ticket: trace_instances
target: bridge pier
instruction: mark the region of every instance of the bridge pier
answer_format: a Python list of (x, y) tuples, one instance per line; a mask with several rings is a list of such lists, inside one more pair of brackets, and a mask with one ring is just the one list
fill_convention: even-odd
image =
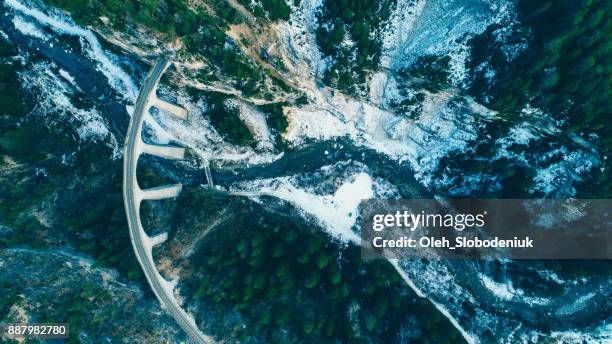
[(160, 200), (170, 198), (177, 197), (182, 189), (182, 184), (173, 184), (175, 185), (170, 185), (155, 187), (153, 188), (141, 189), (137, 192), (140, 200)]
[(173, 104), (167, 102), (160, 99), (154, 94), (149, 101), (150, 106), (153, 106), (159, 109), (169, 113), (180, 119), (186, 119), (188, 114), (187, 110), (183, 108)]
[(167, 159), (180, 160), (184, 159), (185, 153), (185, 148), (181, 147), (169, 146), (155, 145), (143, 143), (142, 146), (142, 152), (151, 155)]
[(127, 109), (132, 113), (125, 144), (123, 174), (123, 187), (124, 201), (132, 245), (148, 282), (161, 305), (176, 321), (181, 328), (197, 343), (214, 343), (213, 338), (207, 336), (200, 331), (192, 317), (184, 311), (174, 296), (174, 292), (178, 279), (169, 281), (161, 276), (155, 265), (152, 253), (153, 247), (162, 243), (167, 240), (167, 232), (150, 238), (143, 229), (139, 211), (141, 202), (145, 200), (159, 200), (178, 196), (182, 188), (181, 184), (144, 189), (139, 188), (137, 177), (137, 165), (139, 157), (143, 154), (147, 154), (170, 159), (183, 159), (185, 151), (183, 147), (176, 147), (146, 144), (142, 139), (142, 130), (145, 119), (150, 117), (149, 111), (152, 106), (169, 113), (180, 119), (187, 119), (187, 110), (159, 99), (156, 94), (157, 85), (163, 73), (169, 64), (165, 58), (159, 58), (147, 76), (145, 80), (133, 109)]

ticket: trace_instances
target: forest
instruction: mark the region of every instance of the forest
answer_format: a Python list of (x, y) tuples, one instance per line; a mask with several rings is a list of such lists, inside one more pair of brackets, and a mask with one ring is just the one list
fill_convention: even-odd
[[(413, 340), (423, 343), (454, 343), (461, 340), (460, 335), (452, 326), (427, 300), (416, 297), (387, 261), (362, 261), (357, 246), (341, 244), (296, 215), (289, 205), (280, 205), (272, 210), (274, 216), (267, 215), (268, 209), (246, 199), (231, 201), (243, 216), (235, 216), (209, 234), (190, 263), (191, 268), (182, 272), (181, 278), (186, 284), (185, 295), (204, 312), (215, 316), (214, 326), (205, 321), (200, 324), (204, 330), (217, 335), (229, 336), (236, 341), (244, 341), (256, 334), (265, 343), (305, 342), (320, 343), (350, 342), (357, 343), (386, 343)], [(193, 190), (179, 196), (179, 208), (194, 209), (204, 202), (209, 206), (198, 216), (205, 216), (219, 205), (229, 204), (224, 198)], [(172, 230), (191, 227), (193, 219), (177, 217)], [(242, 319), (237, 324), (231, 319)]]
[[(459, 333), (427, 300), (417, 298), (386, 261), (362, 261), (357, 247), (334, 241), (320, 229), (305, 221), (289, 205), (276, 205), (274, 216), (268, 216), (271, 210), (247, 199), (238, 200), (234, 219), (209, 235), (181, 277), (183, 297), (225, 321), (213, 327), (203, 320), (202, 330), (242, 341), (255, 334), (264, 342), (363, 343), (389, 342), (454, 343), (461, 340)], [(68, 246), (93, 257), (99, 265), (116, 268), (123, 278), (143, 283), (143, 276), (132, 251), (121, 196), (121, 160), (110, 160), (111, 148), (79, 138), (68, 122), (49, 125), (28, 116), (37, 98), (8, 81), (18, 79), (21, 63), (3, 63), (17, 52), (0, 36), (0, 163), (11, 171), (0, 176), (0, 214), (3, 227), (0, 232), (0, 248), (15, 247), (43, 248)], [(520, 22), (529, 38), (529, 47), (510, 63), (495, 38), (495, 25), (472, 40), (470, 68), (474, 69), (486, 60), (497, 72), (493, 82), (477, 72), (467, 91), (509, 120), (519, 120), (520, 112), (528, 103), (549, 112), (565, 131), (580, 136), (594, 132), (601, 156), (608, 156), (612, 148), (611, 115), (611, 38), (610, 1), (598, 0), (520, 1), (518, 5)], [(202, 9), (194, 11), (178, 0), (44, 0), (68, 10), (80, 24), (92, 24), (105, 15), (118, 30), (136, 23), (165, 34), (167, 39), (180, 38), (189, 53), (205, 56), (218, 71), (234, 77), (234, 86), (247, 95), (257, 94), (264, 74), (235, 49), (224, 33), (228, 24), (241, 21), (235, 11), (221, 1), (213, 3), (218, 17)], [(359, 93), (368, 73), (379, 66), (381, 43), (374, 34), (389, 16), (394, 1), (353, 0), (325, 0), (315, 38), (324, 55), (334, 60), (324, 77), (325, 83), (351, 93)], [(226, 104), (226, 97), (215, 93), (197, 94), (206, 100), (210, 122), (228, 142), (239, 145), (252, 145), (253, 137), (239, 119), (237, 111)], [(474, 160), (468, 173), (499, 169), (504, 192), (493, 196), (504, 198), (522, 197), (533, 171)], [(435, 92), (447, 86), (448, 58), (426, 57), (402, 72), (422, 80), (424, 88)], [(91, 287), (59, 298), (74, 305), (67, 310), (55, 309), (48, 316), (61, 316), (77, 328), (87, 325), (80, 317), (91, 297), (106, 298)], [(609, 262), (533, 262), (572, 277), (587, 273), (610, 274)], [(203, 204), (231, 202), (192, 190), (180, 195), (176, 213), (194, 213)], [(263, 0), (253, 9), (257, 17), (286, 21), (290, 8), (281, 0)], [(280, 103), (259, 106), (271, 126), (277, 137), (288, 125)], [(608, 173), (599, 173), (599, 183), (585, 196), (610, 196), (612, 181)], [(173, 219), (173, 232), (201, 220), (199, 213)], [(18, 295), (12, 292), (0, 296), (0, 318)], [(469, 158), (459, 154), (449, 156), (443, 164), (463, 163)], [(52, 226), (46, 225), (43, 209), (53, 211)], [(200, 74), (201, 79), (216, 79), (217, 72)], [(231, 318), (244, 320), (239, 327)], [(475, 311), (465, 305), (469, 317)]]
[(377, 1), (373, 0), (325, 0), (318, 18), (319, 25), (316, 31), (316, 41), (321, 51), (325, 56), (334, 59), (323, 77), (324, 83), (350, 93), (354, 93), (363, 89), (367, 74), (376, 68), (380, 62), (382, 41), (376, 33), (390, 16), (395, 4), (394, 0)]
[(285, 0), (262, 0), (257, 2), (253, 2), (248, 0), (238, 0), (242, 5), (251, 10), (256, 17), (261, 18), (266, 18), (272, 21), (283, 20), (289, 20), (290, 14), (290, 9)]
[[(612, 59), (612, 22), (610, 18), (611, 2), (604, 0), (579, 0), (539, 1), (523, 0), (518, 3), (518, 15), (521, 24), (529, 36), (529, 46), (514, 60), (509, 63), (502, 49), (504, 43), (497, 42), (492, 32), (501, 28), (494, 26), (473, 39), (470, 66), (474, 68), (487, 60), (496, 72), (496, 78), (490, 83), (482, 72), (474, 71), (477, 76), (468, 91), (493, 108), (513, 119), (526, 104), (543, 109), (562, 125), (563, 130), (590, 140), (585, 133), (593, 133), (597, 135), (595, 142), (604, 158), (612, 152), (612, 130), (609, 122), (612, 117), (612, 71), (609, 66)], [(612, 178), (609, 173), (598, 173), (599, 183), (583, 196), (608, 198), (612, 191)], [(609, 162), (602, 160), (604, 169), (610, 169)]]
[(179, 53), (191, 56), (195, 56), (208, 60), (212, 72), (200, 73), (199, 77), (203, 82), (219, 79), (219, 75), (230, 76), (232, 85), (248, 96), (257, 93), (263, 80), (263, 75), (260, 69), (239, 52), (225, 34), (229, 24), (238, 23), (243, 19), (224, 1), (211, 1), (215, 15), (203, 6), (191, 8), (185, 0), (131, 0), (127, 1), (111, 0), (44, 0), (47, 4), (61, 8), (69, 12), (74, 20), (81, 25), (100, 25), (100, 17), (107, 17), (113, 29), (123, 31), (129, 31), (139, 27), (146, 28), (147, 33), (159, 38), (164, 42), (174, 42), (177, 38), (181, 40), (186, 48)]
[[(3, 165), (15, 167), (3, 175), (0, 185), (0, 218), (10, 229), (8, 236), (0, 236), (0, 248), (17, 246), (38, 247), (53, 247), (68, 244), (96, 258), (97, 264), (116, 268), (125, 276), (141, 282), (141, 271), (132, 252), (123, 205), (121, 189), (121, 161), (98, 158), (104, 156), (109, 158), (112, 154), (111, 148), (96, 142), (79, 140), (75, 129), (70, 123), (59, 121), (48, 123), (30, 113), (37, 99), (37, 94), (28, 94), (19, 87), (8, 86), (8, 80), (18, 80), (17, 72), (25, 67), (19, 63), (0, 63), (1, 80), (0, 85), (0, 100), (6, 105), (0, 109), (0, 155)], [(0, 57), (8, 57), (17, 53), (8, 42), (0, 37)], [(53, 214), (51, 224), (45, 224), (36, 214), (41, 212)], [(83, 209), (82, 204), (88, 204), (89, 208)], [(65, 156), (71, 157), (67, 162)]]
[[(37, 100), (37, 96), (11, 84), (19, 80), (18, 73), (24, 68), (19, 59), (10, 60), (17, 52), (4, 38), (0, 37), (0, 103), (0, 205), (0, 249), (11, 248), (46, 249), (59, 248), (83, 253), (95, 259), (94, 267), (99, 266), (114, 268), (120, 273), (119, 280), (146, 284), (132, 249), (123, 206), (121, 187), (121, 161), (110, 159), (112, 149), (98, 142), (80, 139), (73, 124), (61, 120), (48, 122), (31, 112)], [(44, 304), (45, 310), (37, 320), (43, 322), (66, 322), (75, 334), (82, 329), (93, 335), (100, 335), (100, 324), (105, 320), (100, 316), (111, 317), (117, 314), (108, 294), (100, 294), (99, 288), (81, 288), (60, 293), (52, 300), (43, 295), (38, 301)], [(10, 305), (24, 301), (19, 295), (27, 283), (11, 283), (5, 287), (6, 281), (0, 281), (0, 319), (6, 319)], [(93, 299), (96, 304), (105, 306), (104, 313), (89, 321), (82, 316), (90, 311), (91, 303)], [(71, 336), (70, 343), (79, 341), (78, 336)], [(143, 288), (145, 295), (151, 296), (147, 288)], [(47, 113), (52, 118), (55, 113)]]
[(254, 143), (253, 136), (239, 116), (239, 109), (235, 106), (227, 102), (230, 98), (222, 93), (210, 92), (204, 92), (193, 89), (189, 89), (189, 93), (195, 99), (202, 98), (208, 106), (206, 113), (215, 129), (227, 142), (238, 145), (250, 145)]

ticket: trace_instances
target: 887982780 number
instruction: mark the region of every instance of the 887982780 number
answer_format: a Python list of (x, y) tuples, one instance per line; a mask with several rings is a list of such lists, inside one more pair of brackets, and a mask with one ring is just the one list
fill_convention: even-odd
[(69, 337), (69, 333), (67, 324), (12, 324), (2, 323), (0, 326), (0, 338), (14, 339), (27, 338), (44, 339), (67, 338)]

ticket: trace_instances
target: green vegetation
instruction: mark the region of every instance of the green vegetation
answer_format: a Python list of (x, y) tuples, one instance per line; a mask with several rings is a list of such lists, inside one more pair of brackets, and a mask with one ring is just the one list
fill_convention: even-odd
[[(79, 336), (75, 335), (86, 329), (89, 334), (104, 336), (108, 334), (100, 333), (95, 329), (104, 325), (105, 319), (113, 319), (113, 313), (117, 313), (118, 309), (108, 306), (113, 305), (113, 296), (107, 291), (92, 283), (88, 283), (77, 288), (68, 291), (68, 293), (60, 293), (55, 300), (48, 300), (44, 303), (47, 307), (44, 313), (39, 321), (50, 323), (67, 323), (70, 331), (73, 335), (69, 336), (67, 342), (73, 344), (80, 343)], [(91, 319), (82, 315), (96, 313)], [(49, 298), (42, 295), (43, 301)]]
[[(263, 81), (263, 75), (261, 70), (245, 58), (238, 50), (234, 44), (225, 35), (226, 24), (221, 18), (210, 15), (201, 10), (198, 14), (196, 25), (193, 31), (189, 32), (182, 37), (186, 50), (188, 54), (208, 59), (212, 66), (224, 75), (232, 77), (234, 86), (248, 96), (256, 94), (261, 86)], [(199, 76), (203, 81), (218, 77), (213, 74), (206, 74), (203, 70)]]
[[(532, 36), (529, 46), (509, 65), (501, 49), (503, 44), (495, 41), (493, 31), (498, 27), (493, 27), (473, 40), (471, 68), (487, 61), (497, 74), (491, 85), (484, 74), (477, 77), (469, 91), (485, 101), (492, 107), (506, 114), (515, 114), (528, 103), (544, 110), (563, 123), (563, 130), (580, 135), (591, 132), (598, 135), (597, 143), (603, 155), (609, 155), (612, 150), (612, 130), (610, 124), (612, 109), (612, 72), (609, 65), (612, 60), (612, 22), (609, 17), (611, 2), (604, 0), (589, 0), (535, 1), (521, 0), (518, 5), (519, 19)], [(608, 197), (612, 192), (612, 178), (600, 172), (598, 185), (590, 196)]]
[[(21, 245), (33, 247), (46, 247), (62, 244), (66, 239), (77, 249), (96, 258), (98, 264), (114, 267), (125, 275), (140, 280), (140, 269), (132, 252), (123, 205), (121, 190), (121, 162), (110, 159), (113, 150), (103, 144), (89, 141), (79, 141), (77, 132), (70, 123), (55, 121), (48, 122), (29, 114), (36, 100), (36, 94), (26, 94), (21, 87), (8, 86), (5, 81), (18, 80), (17, 71), (25, 67), (17, 63), (1, 65), (0, 99), (9, 106), (0, 109), (0, 167), (7, 167), (0, 176), (0, 217), (2, 224), (12, 229), (7, 237), (0, 237), (0, 247)], [(15, 53), (4, 39), (0, 39), (0, 51), (4, 54)], [(54, 113), (47, 113), (50, 118)]]
[[(119, 272), (133, 280), (144, 280), (140, 267), (135, 259), (129, 236), (121, 191), (121, 176), (119, 163), (114, 161), (107, 166), (96, 166), (106, 170), (105, 174), (100, 174), (94, 178), (80, 178), (73, 188), (75, 191), (69, 207), (62, 207), (61, 218), (58, 226), (68, 231), (70, 239), (79, 250), (91, 255), (96, 258), (96, 264), (116, 268)], [(94, 169), (86, 171), (90, 175), (95, 173)]]
[(290, 14), (290, 8), (284, 0), (261, 0), (257, 2), (252, 2), (249, 0), (239, 0), (239, 3), (246, 7), (250, 9), (256, 17), (261, 18), (267, 18), (272, 21), (283, 20), (289, 20)]
[[(158, 308), (157, 301), (144, 299), (138, 290), (134, 289), (133, 285), (120, 283), (104, 271), (91, 268), (77, 256), (73, 256), (60, 250), (31, 250), (27, 251), (9, 250), (1, 250), (0, 259), (3, 263), (3, 272), (0, 276), (0, 323), (16, 323), (23, 313), (29, 319), (34, 319), (38, 323), (68, 323), (69, 338), (64, 340), (31, 340), (24, 343), (81, 343), (86, 340), (116, 342), (126, 338), (142, 338), (149, 343), (152, 338), (173, 334), (180, 337), (170, 326), (172, 321), (166, 316), (154, 313)], [(14, 306), (12, 313), (7, 311)]]
[[(378, 31), (389, 17), (395, 5), (395, 0), (376, 1), (372, 0), (325, 0), (319, 18), (319, 26), (316, 31), (316, 40), (323, 54), (332, 57), (334, 61), (324, 76), (324, 83), (352, 93), (362, 88), (368, 71), (376, 68), (380, 60), (382, 43)], [(351, 44), (343, 44), (346, 38), (350, 38)]]
[[(220, 134), (230, 143), (238, 145), (248, 145), (254, 143), (253, 136), (240, 118), (238, 108), (227, 103), (229, 97), (220, 93), (210, 92), (201, 92), (199, 96), (202, 96), (208, 105), (206, 113), (209, 116), (211, 123)], [(194, 93), (191, 94), (197, 96), (198, 92)]]
[[(362, 262), (358, 248), (354, 246), (345, 247), (330, 240), (328, 236), (294, 215), (288, 206), (273, 210), (274, 216), (269, 215), (265, 207), (245, 200), (233, 206), (242, 213), (207, 235), (207, 239), (191, 263), (195, 271), (183, 272), (182, 278), (194, 294), (187, 296), (218, 317), (211, 327), (205, 322), (201, 325), (205, 331), (231, 338), (231, 342), (252, 339), (255, 333), (263, 343), (303, 342), (322, 343), (346, 342), (361, 343), (386, 343), (398, 341), (398, 333), (409, 327), (413, 341), (424, 343), (454, 343), (460, 341), (460, 336), (448, 321), (440, 315), (428, 301), (416, 297), (386, 261)], [(192, 193), (181, 195), (180, 206), (190, 209), (210, 200), (210, 195)], [(176, 225), (180, 227), (185, 220), (179, 218)], [(234, 324), (229, 318), (242, 320)]]
[(6, 281), (0, 281), (0, 289), (4, 292), (0, 296), (0, 319), (4, 319), (8, 315), (10, 308), (18, 299), (18, 292), (15, 290), (11, 290), (11, 285)]
[(126, 29), (127, 25), (136, 24), (142, 25), (152, 30), (174, 36), (182, 37), (197, 30), (198, 20), (200, 19), (193, 9), (189, 7), (187, 2), (182, 0), (129, 0), (125, 1), (113, 0), (43, 0), (49, 5), (62, 8), (69, 12), (75, 21), (81, 25), (88, 25), (98, 21), (100, 17), (107, 17), (115, 29)]
[[(172, 184), (174, 181), (160, 174), (158, 170), (153, 168), (149, 164), (151, 159), (149, 159), (145, 156), (141, 156), (138, 163), (137, 172), (137, 177), (138, 183), (141, 188), (149, 188)], [(143, 205), (148, 203), (149, 202), (144, 202)], [(152, 158), (158, 160), (162, 159)]]
[(284, 147), (285, 144), (282, 138), (282, 133), (284, 133), (288, 126), (288, 122), (282, 110), (283, 106), (288, 106), (288, 103), (284, 102), (279, 103), (274, 103), (262, 105), (258, 107), (266, 116), (266, 121), (276, 139), (277, 145), (280, 145), (280, 148)]
[(238, 22), (240, 17), (232, 7), (222, 0), (212, 2), (216, 16), (210, 13), (203, 7), (195, 6), (191, 7), (187, 1), (179, 0), (131, 0), (127, 1), (109, 0), (44, 0), (47, 4), (67, 10), (79, 25), (101, 25), (99, 17), (105, 17), (109, 19), (109, 23), (113, 29), (129, 32), (128, 28), (133, 28), (137, 26), (145, 27), (163, 41), (168, 42), (175, 42), (178, 38), (183, 42), (185, 49), (179, 53), (209, 60), (210, 69), (208, 73), (201, 73), (200, 77), (203, 81), (219, 79), (216, 73), (220, 73), (230, 78), (233, 86), (242, 91), (246, 95), (252, 95), (257, 93), (263, 82), (262, 72), (257, 67), (238, 51), (225, 34), (229, 24)]
[[(418, 119), (422, 111), (423, 102), (426, 96), (425, 91), (435, 93), (440, 91), (449, 86), (448, 77), (449, 76), (448, 69), (450, 58), (447, 56), (427, 55), (418, 58), (413, 64), (406, 68), (399, 70), (396, 76), (401, 81), (399, 91), (402, 96), (400, 101), (395, 101), (388, 105), (400, 116), (414, 120)], [(406, 91), (406, 86), (409, 86), (409, 92)], [(418, 90), (414, 92), (411, 90)]]
[(284, 132), (288, 126), (287, 118), (284, 116), (282, 108), (289, 105), (286, 103), (272, 103), (259, 106), (259, 109), (265, 113), (266, 115), (268, 125), (274, 130), (280, 133)]
[(448, 69), (450, 60), (450, 56), (444, 56), (442, 57), (434, 55), (429, 55), (418, 58), (416, 62), (409, 67), (400, 71), (401, 74), (406, 74), (419, 79), (421, 86), (431, 92), (436, 92), (442, 89), (446, 86), (448, 86)]

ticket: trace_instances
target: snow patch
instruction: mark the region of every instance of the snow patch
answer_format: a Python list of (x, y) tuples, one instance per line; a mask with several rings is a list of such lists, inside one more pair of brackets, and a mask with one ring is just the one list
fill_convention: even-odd
[(320, 79), (328, 68), (331, 61), (330, 57), (324, 58), (317, 45), (314, 33), (318, 24), (317, 16), (320, 12), (323, 4), (323, 0), (303, 0), (296, 6), (293, 2), (289, 2), (291, 12), (289, 21), (278, 23), (276, 27), (278, 36), (287, 50), (291, 63), (295, 65), (298, 70), (305, 71), (307, 74), (315, 79)]
[(493, 159), (498, 160), (504, 158), (512, 160), (518, 160), (524, 163), (528, 163), (526, 156), (524, 154), (511, 151), (510, 149), (517, 146), (527, 147), (531, 142), (540, 139), (531, 129), (528, 123), (522, 122), (511, 128), (506, 136), (503, 137), (496, 140), (495, 145), (497, 146), (496, 155)]
[(397, 82), (395, 78), (392, 74), (385, 72), (378, 72), (373, 74), (369, 83), (369, 96), (370, 101), (384, 109), (388, 108), (393, 105), (401, 102), (404, 98), (401, 93)]
[(399, 198), (399, 193), (396, 187), (385, 180), (380, 178), (373, 178), (366, 165), (348, 160), (322, 167), (317, 171), (307, 175), (300, 175), (266, 179), (260, 179), (242, 183), (235, 185), (230, 188), (234, 194), (257, 198), (264, 195), (278, 198), (294, 204), (305, 218), (314, 218), (328, 234), (344, 242), (351, 242), (360, 246), (360, 239), (358, 231), (354, 227), (358, 214), (358, 208), (362, 200), (377, 198)]
[(509, 301), (513, 299), (517, 294), (517, 290), (515, 289), (510, 281), (503, 283), (497, 282), (488, 276), (481, 274), (480, 273), (479, 277), (484, 286), (489, 290), (496, 296), (504, 300)]
[(242, 101), (230, 99), (226, 101), (226, 105), (232, 107), (237, 107), (239, 112), (239, 117), (245, 124), (255, 139), (258, 143), (258, 148), (266, 150), (274, 149), (274, 139), (268, 127), (266, 120), (265, 115), (254, 107)]
[[(178, 142), (200, 157), (205, 163), (211, 160), (221, 161), (243, 162), (248, 165), (270, 163), (279, 159), (283, 156), (282, 152), (278, 154), (274, 154), (270, 152), (256, 153), (251, 147), (235, 146), (225, 142), (223, 138), (210, 123), (205, 115), (208, 110), (208, 105), (203, 98), (194, 100), (181, 90), (177, 95), (176, 103), (187, 110), (189, 114), (188, 118), (185, 120), (178, 119), (173, 116), (163, 116), (157, 111), (153, 110), (151, 123), (155, 123), (160, 127), (157, 131), (165, 133), (173, 140)], [(159, 94), (168, 94), (170, 91), (161, 86), (158, 90)]]
[(511, 2), (492, 2), (484, 0), (399, 0), (396, 9), (390, 18), (386, 31), (383, 35), (383, 55), (380, 64), (393, 70), (401, 69), (410, 65), (418, 58), (427, 55), (450, 56), (450, 78), (452, 82), (458, 83), (466, 76), (465, 65), (469, 50), (467, 43), (470, 37), (482, 33), (490, 24), (499, 22), (511, 14)]
[(25, 21), (23, 17), (19, 16), (14, 16), (12, 21), (15, 28), (22, 33), (29, 36), (37, 38), (42, 40), (46, 40), (50, 37), (43, 32), (35, 25), (29, 22)]
[[(51, 12), (48, 14), (36, 8), (29, 7), (16, 0), (6, 0), (5, 4), (9, 7), (25, 16), (30, 17), (36, 21), (38, 25), (45, 26), (57, 33), (78, 37), (84, 51), (91, 60), (95, 61), (97, 70), (101, 72), (107, 79), (111, 87), (112, 87), (129, 102), (134, 103), (138, 94), (139, 90), (132, 79), (115, 61), (114, 57), (108, 52), (103, 49), (95, 34), (91, 31), (80, 27), (73, 22), (70, 18), (59, 12)], [(162, 131), (160, 126), (149, 118), (145, 118), (146, 122), (153, 128), (158, 143), (168, 143), (172, 138), (166, 133)]]
[(284, 136), (287, 141), (297, 145), (307, 139), (330, 140), (342, 137), (349, 137), (355, 144), (370, 148), (400, 162), (409, 162), (415, 173), (415, 177), (425, 185), (430, 186), (432, 182), (432, 173), (437, 167), (441, 159), (453, 150), (464, 150), (472, 140), (477, 139), (476, 130), (480, 124), (468, 109), (452, 102), (443, 94), (428, 94), (423, 104), (423, 110), (419, 119), (415, 121), (368, 104), (337, 95), (319, 100), (315, 107), (297, 108), (287, 109), (286, 114), (289, 124)]
[(75, 107), (72, 103), (69, 95), (73, 95), (74, 90), (73, 86), (69, 84), (62, 78), (54, 72), (56, 66), (46, 63), (36, 63), (28, 70), (19, 73), (19, 77), (23, 87), (35, 97), (37, 106), (33, 111), (32, 115), (37, 116), (51, 123), (57, 120), (67, 120), (73, 123), (79, 136), (80, 140), (104, 141), (109, 147), (113, 149), (112, 158), (116, 159), (121, 156), (122, 150), (113, 134), (109, 131), (107, 122), (95, 107), (88, 109), (83, 109)]
[(548, 152), (540, 157), (539, 160), (545, 162), (551, 160), (560, 158), (560, 161), (551, 164), (547, 166), (542, 166), (537, 169), (537, 173), (534, 179), (535, 184), (530, 192), (539, 192), (548, 195), (555, 193), (561, 193), (565, 195), (573, 196), (576, 192), (574, 185), (577, 182), (582, 181), (582, 176), (596, 166), (597, 162), (593, 159), (592, 155), (582, 151), (571, 151), (565, 147)]
[(134, 101), (138, 93), (138, 89), (128, 74), (112, 61), (107, 52), (105, 52), (93, 32), (82, 28), (73, 23), (70, 18), (65, 17), (59, 13), (47, 14), (38, 9), (29, 7), (16, 0), (5, 0), (5, 4), (12, 9), (36, 20), (38, 24), (46, 26), (61, 34), (65, 34), (82, 38), (88, 45), (86, 51), (91, 59), (97, 62), (97, 69), (107, 77), (109, 84), (119, 91), (120, 94), (124, 94), (128, 99)]
[(63, 69), (59, 69), (58, 74), (62, 77), (67, 81), (73, 86), (78, 87), (73, 76)]
[(551, 332), (550, 336), (564, 343), (591, 343), (612, 344), (612, 323), (604, 323), (604, 324), (593, 329), (589, 329), (588, 331), (575, 330), (559, 331), (555, 331)]
[(558, 274), (551, 270), (547, 270), (535, 269), (536, 272), (543, 278), (554, 282), (558, 284), (564, 284), (566, 281), (558, 275)]
[(515, 288), (510, 280), (503, 283), (494, 280), (488, 276), (480, 273), (479, 278), (485, 287), (493, 293), (497, 297), (501, 299), (506, 301), (510, 301), (516, 298), (522, 302), (526, 304), (535, 305), (544, 305), (550, 303), (551, 300), (547, 298), (527, 296), (523, 290)]
[(583, 309), (588, 306), (588, 302), (596, 296), (596, 292), (591, 292), (581, 296), (575, 299), (573, 303), (565, 305), (560, 308), (554, 313), (559, 316), (564, 315), (570, 315), (578, 310)]
[(373, 180), (367, 173), (362, 172), (354, 175), (343, 183), (333, 194), (319, 195), (302, 189), (293, 184), (291, 178), (286, 177), (270, 180), (261, 180), (257, 182), (259, 189), (249, 195), (256, 196), (265, 195), (279, 198), (294, 204), (301, 209), (304, 213), (315, 217), (325, 230), (335, 238), (345, 242), (360, 243), (360, 237), (352, 230), (358, 214), (358, 207), (362, 200), (374, 197)]

